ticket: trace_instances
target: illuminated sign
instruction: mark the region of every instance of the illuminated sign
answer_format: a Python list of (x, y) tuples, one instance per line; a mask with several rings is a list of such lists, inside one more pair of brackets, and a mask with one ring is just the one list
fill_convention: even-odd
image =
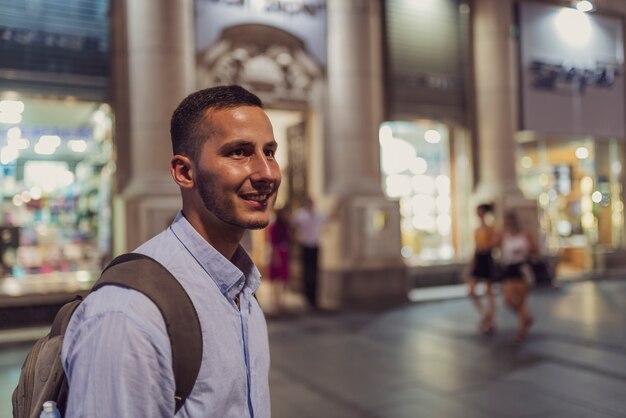
[(623, 23), (620, 18), (601, 15), (584, 14), (572, 9), (528, 1), (520, 2), (519, 15), (520, 38), (521, 130), (563, 135), (625, 138), (626, 134), (625, 120)]
[(535, 88), (552, 91), (574, 94), (584, 94), (587, 86), (591, 86), (603, 88), (610, 88), (614, 85), (616, 77), (622, 75), (623, 72), (621, 66), (616, 65), (598, 64), (594, 67), (586, 68), (563, 64), (554, 64), (541, 61), (533, 61), (530, 65), (530, 70), (534, 77), (532, 84)]

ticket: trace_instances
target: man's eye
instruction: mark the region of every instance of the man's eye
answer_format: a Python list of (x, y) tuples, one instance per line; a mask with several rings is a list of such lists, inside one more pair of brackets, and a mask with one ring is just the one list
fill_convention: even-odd
[(275, 150), (266, 150), (265, 153), (266, 156), (271, 157), (273, 158), (275, 155)]
[(240, 157), (245, 155), (245, 153), (243, 149), (236, 149), (229, 152), (229, 156), (231, 156)]

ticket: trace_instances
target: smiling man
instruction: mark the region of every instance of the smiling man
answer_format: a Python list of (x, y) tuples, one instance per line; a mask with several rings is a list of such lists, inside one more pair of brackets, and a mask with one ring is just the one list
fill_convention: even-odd
[(279, 167), (274, 156), (277, 147), (270, 122), (258, 97), (238, 86), (222, 86), (199, 91), (185, 98), (174, 112), (171, 122), (171, 136), (174, 154), (170, 167), (171, 176), (181, 189), (182, 210), (167, 229), (134, 251), (155, 258), (174, 275), (189, 295), (197, 311), (202, 330), (202, 362), (195, 386), (179, 411), (175, 414), (175, 389), (170, 342), (164, 321), (156, 305), (138, 291), (115, 286), (105, 286), (90, 294), (73, 315), (64, 342), (62, 358), (70, 386), (66, 417), (231, 417), (270, 418), (268, 378), (269, 352), (266, 323), (254, 294), (261, 280), (258, 271), (239, 243), (246, 229), (264, 228), (269, 222), (271, 211), (281, 179)]

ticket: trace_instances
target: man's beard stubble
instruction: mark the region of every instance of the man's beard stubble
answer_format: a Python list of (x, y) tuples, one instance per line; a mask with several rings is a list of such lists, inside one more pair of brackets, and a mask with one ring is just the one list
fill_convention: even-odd
[(196, 172), (198, 173), (197, 186), (202, 201), (205, 208), (217, 218), (223, 222), (236, 227), (248, 229), (263, 229), (268, 225), (268, 221), (263, 222), (247, 221), (243, 219), (237, 219), (236, 210), (233, 203), (230, 199), (220, 199), (216, 191), (217, 187), (210, 174), (203, 171), (196, 167)]

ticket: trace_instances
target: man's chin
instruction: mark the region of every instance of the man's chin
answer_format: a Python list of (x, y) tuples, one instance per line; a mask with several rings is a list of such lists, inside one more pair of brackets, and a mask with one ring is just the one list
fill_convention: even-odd
[(231, 222), (230, 223), (235, 226), (245, 229), (255, 230), (260, 229), (266, 228), (269, 224), (269, 219), (262, 219), (260, 220), (242, 220)]
[(269, 221), (257, 221), (255, 222), (251, 222), (247, 223), (246, 229), (253, 229), (253, 230), (266, 228), (269, 224)]

